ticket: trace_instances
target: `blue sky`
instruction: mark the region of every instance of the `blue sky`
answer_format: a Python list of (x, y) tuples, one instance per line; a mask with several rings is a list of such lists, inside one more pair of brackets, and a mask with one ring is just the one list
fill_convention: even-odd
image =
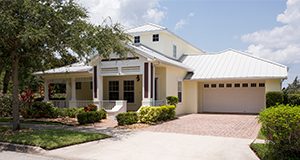
[[(177, 34), (204, 50), (211, 52), (215, 52), (229, 48), (232, 48), (240, 50), (244, 50), (247, 48), (247, 44), (242, 42), (240, 38), (242, 35), (263, 29), (270, 29), (277, 25), (281, 25), (275, 20), (277, 15), (285, 10), (286, 6), (284, 0), (273, 0), (275, 1), (267, 0), (244, 0), (246, 1), (228, 0), (192, 0), (182, 1), (178, 0), (174, 1), (168, 1), (166, 0), (161, 2), (161, 5), (167, 7), (167, 17), (161, 23), (161, 25), (165, 26)], [(186, 19), (191, 12), (195, 16), (189, 17), (186, 25), (179, 29), (175, 30), (174, 27), (177, 22), (181, 19)]]
[(284, 82), (285, 86), (288, 82), (292, 82), (296, 75), (300, 75), (300, 0), (76, 0), (88, 10), (91, 22), (100, 25), (104, 18), (111, 17), (114, 22), (118, 22), (127, 27), (131, 27), (141, 25), (148, 22), (155, 23), (164, 26), (193, 44), (205, 51), (210, 52), (218, 52), (230, 48), (247, 52), (256, 56), (277, 62), (289, 66), (289, 76), (288, 80)]

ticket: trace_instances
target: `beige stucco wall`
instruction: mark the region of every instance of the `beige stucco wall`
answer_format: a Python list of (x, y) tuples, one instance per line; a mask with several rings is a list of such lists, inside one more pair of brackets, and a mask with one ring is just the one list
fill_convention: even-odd
[(93, 94), (91, 86), (91, 82), (81, 82), (81, 89), (76, 89), (76, 99), (79, 100), (92, 100), (93, 98)]
[[(178, 81), (183, 81), (184, 76), (186, 75), (186, 71), (180, 68), (171, 66), (167, 66), (166, 69), (166, 97), (169, 96), (178, 96)], [(183, 114), (187, 112), (183, 103), (184, 102), (180, 103), (179, 103), (176, 108), (176, 114)], [(185, 95), (184, 88), (182, 94), (183, 95)]]
[(281, 79), (273, 79), (271, 80), (265, 80), (265, 89), (266, 93), (270, 91), (281, 91)]
[(138, 75), (133, 75), (131, 76), (107, 76), (103, 77), (103, 100), (109, 100), (109, 81), (119, 81), (119, 100), (123, 100), (124, 99), (123, 86), (123, 81), (128, 80), (134, 80), (135, 86), (134, 90), (135, 94), (134, 103), (127, 103), (127, 108), (129, 111), (133, 111), (138, 110), (138, 109), (141, 105), (142, 97), (142, 77), (143, 76), (139, 75), (140, 80), (138, 82), (136, 76)]
[[(193, 54), (200, 53), (202, 52), (193, 47), (177, 37), (169, 33), (165, 32), (157, 31), (159, 32), (147, 32), (143, 33), (135, 34), (135, 36), (140, 36), (140, 42), (145, 45), (156, 50), (157, 51), (162, 53), (170, 57), (173, 57), (173, 45), (176, 45), (177, 49), (177, 57), (175, 58), (180, 58), (180, 56), (184, 53), (191, 53)], [(153, 34), (159, 34), (159, 41), (157, 42), (153, 42), (152, 39)]]
[(198, 104), (197, 108), (197, 112), (199, 113), (202, 112), (203, 106), (203, 84), (205, 83), (201, 82), (197, 82), (198, 92), (198, 99), (197, 104)]
[(157, 83), (157, 100), (165, 100), (166, 96), (166, 68), (162, 67), (155, 67), (155, 77), (158, 78)]
[(198, 111), (198, 85), (197, 81), (184, 81), (183, 86), (183, 107), (179, 109), (181, 110), (178, 112), (187, 113), (197, 113)]

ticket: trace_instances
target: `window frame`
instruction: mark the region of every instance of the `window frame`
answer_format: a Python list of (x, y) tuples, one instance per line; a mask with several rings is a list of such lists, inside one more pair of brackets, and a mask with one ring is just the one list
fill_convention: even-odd
[(152, 42), (159, 42), (159, 38), (160, 40), (159, 35), (160, 34), (153, 34), (152, 37)]
[[(112, 81), (107, 82), (109, 83), (108, 86), (109, 100), (119, 100), (120, 92), (119, 94), (120, 88), (119, 90), (120, 85), (119, 81), (112, 80)], [(115, 86), (110, 86), (112, 85), (117, 85)], [(113, 96), (112, 96), (113, 94), (117, 94)], [(113, 84), (114, 83), (116, 84)]]
[[(126, 102), (129, 103), (135, 103), (135, 91), (134, 93), (135, 88), (135, 84), (134, 80), (124, 80), (123, 83), (123, 99), (128, 101)], [(128, 94), (133, 94), (131, 95), (132, 99), (133, 100), (127, 100), (129, 99), (125, 96), (128, 96)], [(132, 82), (132, 84), (124, 84), (128, 82)], [(128, 89), (128, 87), (131, 88), (132, 86), (132, 89)]]
[(265, 87), (265, 83), (259, 83), (259, 85), (258, 86), (262, 88)]
[(174, 43), (173, 45), (173, 57), (176, 58), (177, 58), (177, 47)]
[(177, 90), (178, 102), (181, 103), (182, 103), (182, 94), (183, 84), (182, 80), (179, 80), (177, 83)]
[(80, 82), (76, 82), (75, 85), (76, 90), (81, 90), (82, 88), (82, 83)]
[[(134, 36), (134, 44), (139, 44), (140, 42), (140, 36)], [(137, 41), (138, 41), (138, 42), (137, 43)]]
[(254, 88), (257, 87), (257, 83), (252, 83), (251, 82), (250, 87)]

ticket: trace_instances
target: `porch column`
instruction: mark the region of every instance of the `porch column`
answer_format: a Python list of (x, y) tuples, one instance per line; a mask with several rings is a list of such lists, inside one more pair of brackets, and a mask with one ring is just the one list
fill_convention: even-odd
[(143, 97), (142, 106), (149, 106), (151, 105), (151, 101), (152, 95), (153, 97), (151, 90), (152, 90), (151, 86), (152, 88), (152, 80), (151, 80), (153, 76), (151, 75), (153, 72), (151, 68), (151, 63), (150, 62), (146, 62), (145, 64), (144, 62), (144, 66), (143, 83)]
[(76, 79), (75, 78), (71, 78), (71, 91), (72, 89), (71, 94), (71, 99), (72, 101), (76, 101)]
[(155, 67), (153, 63), (152, 68), (152, 105), (155, 105), (155, 99), (156, 101), (155, 96), (155, 92), (156, 94), (155, 88), (156, 90), (155, 85), (156, 87), (155, 82)]
[(49, 101), (49, 83), (45, 78), (44, 83), (44, 101)]
[(94, 104), (95, 104), (99, 107), (103, 106), (101, 105), (103, 98), (103, 76), (101, 74), (100, 69), (101, 69), (99, 64), (96, 65), (98, 66), (94, 66), (93, 71), (93, 98)]

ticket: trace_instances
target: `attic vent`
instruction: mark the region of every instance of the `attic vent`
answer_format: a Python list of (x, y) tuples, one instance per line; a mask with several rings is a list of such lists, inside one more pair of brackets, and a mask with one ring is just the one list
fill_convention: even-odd
[(101, 68), (101, 72), (104, 73), (118, 73), (118, 68), (117, 67), (113, 67), (111, 68)]
[(122, 67), (122, 73), (128, 73), (139, 72), (140, 71), (140, 67), (138, 66), (135, 66), (131, 67)]

